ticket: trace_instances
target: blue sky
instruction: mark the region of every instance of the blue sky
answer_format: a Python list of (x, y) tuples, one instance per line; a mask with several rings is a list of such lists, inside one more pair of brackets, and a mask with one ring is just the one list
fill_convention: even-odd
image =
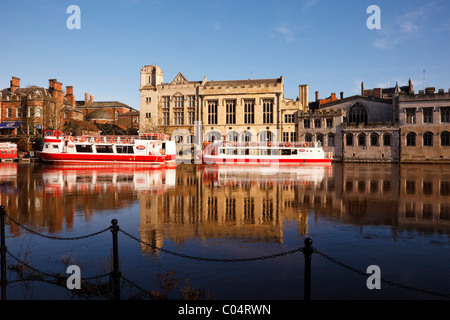
[[(405, 86), (410, 77), (417, 92), (427, 86), (450, 90), (450, 4), (447, 0), (417, 1), (391, 1), (264, 0), (195, 0), (191, 1), (171, 0), (107, 0), (101, 1), (19, 0), (15, 1), (2, 1), (0, 15), (1, 50), (0, 69), (0, 88), (8, 87), (12, 75), (21, 78), (21, 86), (33, 85), (48, 86), (48, 79), (55, 78), (65, 86), (72, 85), (77, 99), (82, 100), (86, 91), (98, 101), (117, 100), (139, 109), (139, 93), (140, 69), (145, 65), (156, 64), (163, 70), (165, 82), (171, 82), (179, 71), (189, 80), (222, 80), (272, 78), (285, 77), (285, 97), (295, 99), (298, 95), (298, 84), (309, 84), (309, 101), (314, 100), (314, 92), (319, 91), (320, 98), (326, 98), (333, 92), (351, 96), (359, 93), (362, 80), (367, 88), (394, 86), (396, 81)], [(66, 11), (69, 5), (78, 5), (81, 11), (81, 29), (70, 30), (65, 23), (70, 16)], [(366, 12), (370, 4), (380, 7), (381, 29), (368, 29), (365, 21), (372, 15)]]

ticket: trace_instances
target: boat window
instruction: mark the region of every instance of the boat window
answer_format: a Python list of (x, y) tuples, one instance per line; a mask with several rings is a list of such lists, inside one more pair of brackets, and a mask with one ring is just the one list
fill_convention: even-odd
[(116, 145), (116, 150), (118, 154), (132, 154), (134, 153), (133, 148), (133, 146), (122, 146)]
[(96, 145), (96, 149), (97, 153), (113, 153), (113, 149), (112, 145)]
[(281, 155), (291, 155), (291, 149), (281, 149)]
[(225, 154), (224, 148), (220, 148), (219, 150), (219, 154)]
[(92, 153), (92, 145), (76, 145), (76, 150), (77, 152), (88, 153)]
[(54, 144), (56, 145), (52, 145), (54, 149), (58, 149), (58, 145)]
[(291, 154), (293, 155), (297, 155), (297, 149), (293, 149)]

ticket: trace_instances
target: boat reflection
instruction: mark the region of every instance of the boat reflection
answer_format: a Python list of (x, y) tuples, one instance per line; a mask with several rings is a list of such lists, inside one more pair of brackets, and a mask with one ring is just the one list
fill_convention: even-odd
[(80, 193), (117, 192), (140, 192), (152, 194), (162, 194), (167, 188), (175, 187), (176, 168), (163, 166), (155, 167), (146, 167), (129, 165), (127, 166), (102, 167), (64, 166), (58, 166), (50, 165), (42, 168), (41, 171), (45, 192), (52, 195)]

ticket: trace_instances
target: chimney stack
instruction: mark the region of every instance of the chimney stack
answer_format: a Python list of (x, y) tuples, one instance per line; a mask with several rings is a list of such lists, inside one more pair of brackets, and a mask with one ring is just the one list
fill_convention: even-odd
[(89, 102), (92, 103), (93, 101), (93, 95), (90, 95), (90, 97)]
[(89, 99), (88, 97), (89, 97), (88, 93), (85, 93), (85, 104), (88, 104), (89, 100), (88, 102)]
[(67, 100), (68, 100), (71, 105), (71, 106), (75, 108), (76, 104), (75, 100), (75, 96), (73, 94), (73, 87), (71, 86), (66, 86), (66, 96), (65, 96)]
[(10, 90), (12, 94), (17, 88), (20, 88), (20, 78), (14, 77), (12, 77), (12, 80), (10, 82)]
[(315, 101), (317, 102), (319, 99), (319, 91), (316, 91), (315, 94)]
[(344, 99), (343, 98), (344, 93), (342, 92), (340, 92), (340, 99)]

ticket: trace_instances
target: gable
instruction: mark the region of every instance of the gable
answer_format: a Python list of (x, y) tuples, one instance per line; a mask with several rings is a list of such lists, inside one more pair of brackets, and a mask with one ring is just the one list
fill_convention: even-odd
[(180, 73), (182, 72), (178, 73), (176, 77), (175, 77), (171, 83), (172, 84), (186, 84), (190, 82)]

